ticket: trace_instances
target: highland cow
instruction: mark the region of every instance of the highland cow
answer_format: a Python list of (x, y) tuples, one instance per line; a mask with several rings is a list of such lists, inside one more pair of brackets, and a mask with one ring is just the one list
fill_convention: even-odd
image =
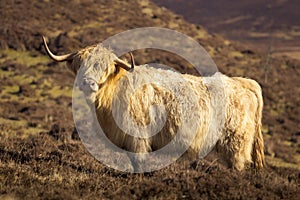
[[(261, 125), (263, 102), (261, 89), (258, 83), (250, 79), (238, 77), (228, 77), (218, 72), (210, 77), (201, 77), (185, 74), (180, 74), (171, 70), (159, 69), (145, 65), (135, 65), (132, 53), (130, 64), (120, 59), (111, 51), (101, 45), (91, 46), (67, 55), (57, 56), (50, 52), (44, 37), (43, 39), (46, 52), (51, 58), (58, 62), (66, 61), (68, 68), (76, 74), (80, 71), (80, 88), (85, 94), (90, 106), (95, 106), (97, 118), (107, 137), (116, 145), (128, 151), (144, 153), (154, 151), (161, 148), (173, 139), (183, 123), (196, 127), (194, 134), (187, 129), (180, 130), (184, 139), (178, 143), (185, 144), (192, 133), (193, 139), (186, 152), (185, 156), (195, 158), (205, 149), (215, 146), (215, 150), (220, 153), (220, 157), (226, 161), (230, 166), (238, 170), (243, 170), (246, 164), (251, 164), (257, 168), (262, 168), (264, 164), (264, 148)], [(141, 138), (127, 133), (139, 130), (134, 126), (145, 127), (157, 124), (157, 120), (166, 122), (158, 134), (152, 136), (149, 132), (156, 127), (145, 128)], [(157, 108), (151, 109), (152, 105), (164, 105), (164, 113), (168, 113), (165, 120), (162, 110)], [(137, 84), (143, 85), (133, 93), (127, 92)], [(126, 116), (132, 118), (133, 124), (127, 124)], [(113, 113), (113, 109), (121, 110), (116, 117)], [(213, 137), (217, 137), (217, 143), (210, 142)], [(185, 81), (178, 81), (178, 77), (183, 77)], [(223, 96), (218, 94), (219, 89), (223, 91)], [(196, 121), (188, 121), (192, 118)], [(125, 109), (128, 115), (124, 114)], [(211, 91), (215, 91), (214, 96)]]

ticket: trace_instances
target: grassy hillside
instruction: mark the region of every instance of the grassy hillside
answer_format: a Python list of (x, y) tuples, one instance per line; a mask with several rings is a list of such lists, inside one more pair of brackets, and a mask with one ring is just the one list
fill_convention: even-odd
[[(259, 53), (241, 44), (236, 44), (217, 35), (210, 34), (201, 26), (188, 23), (181, 17), (146, 0), (118, 1), (101, 0), (96, 2), (87, 0), (60, 1), (56, 0), (50, 1), (45, 0), (28, 2), (22, 1), (0, 1), (1, 19), (0, 36), (0, 139), (0, 198), (30, 199), (34, 198), (51, 199), (76, 199), (121, 198), (135, 199), (146, 198), (169, 199), (228, 198), (232, 199), (243, 198), (276, 198), (295, 199), (299, 195), (300, 153), (300, 127), (299, 62), (286, 57), (277, 58)], [(190, 162), (183, 165), (175, 163), (163, 170), (143, 175), (127, 174), (112, 170), (98, 162), (87, 152), (78, 138), (72, 117), (71, 97), (74, 78), (64, 65), (55, 63), (48, 59), (42, 47), (41, 34), (50, 38), (50, 47), (56, 54), (67, 53), (88, 45), (100, 42), (108, 37), (125, 30), (147, 26), (153, 26), (169, 28), (182, 32), (196, 39), (210, 54), (222, 72), (231, 76), (241, 76), (253, 78), (262, 85), (265, 104), (263, 114), (263, 133), (265, 141), (268, 168), (258, 173), (251, 170), (239, 173), (226, 168), (217, 162), (212, 162), (203, 160)], [(170, 65), (183, 73), (195, 73), (195, 70), (187, 68), (184, 62), (169, 54), (151, 50), (135, 52), (137, 63), (156, 61)]]

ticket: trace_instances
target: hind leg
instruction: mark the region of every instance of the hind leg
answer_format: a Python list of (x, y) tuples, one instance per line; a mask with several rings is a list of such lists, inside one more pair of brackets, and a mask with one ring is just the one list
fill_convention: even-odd
[(240, 171), (244, 169), (246, 164), (252, 163), (251, 159), (252, 160), (251, 156), (254, 136), (255, 131), (253, 127), (254, 126), (247, 126), (247, 129), (245, 128), (236, 129), (235, 131), (227, 131), (226, 136), (219, 141), (216, 148), (218, 152), (222, 156), (223, 160), (227, 163), (229, 167), (232, 167)]

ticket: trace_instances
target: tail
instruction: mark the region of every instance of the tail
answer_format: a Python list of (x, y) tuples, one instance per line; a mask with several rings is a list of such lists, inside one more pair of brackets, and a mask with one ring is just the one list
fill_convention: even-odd
[(255, 131), (253, 146), (252, 151), (252, 161), (254, 165), (255, 168), (259, 169), (264, 167), (265, 165), (264, 147), (264, 143), (262, 133), (262, 121), (261, 123), (262, 117), (263, 103), (262, 92), (261, 87), (255, 82), (256, 87), (251, 87), (254, 88), (252, 89), (257, 88), (254, 92), (257, 98), (258, 104), (258, 105), (255, 117), (256, 130)]

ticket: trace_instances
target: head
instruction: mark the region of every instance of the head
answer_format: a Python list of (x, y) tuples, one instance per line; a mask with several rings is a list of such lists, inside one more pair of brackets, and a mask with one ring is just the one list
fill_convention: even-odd
[(98, 91), (100, 85), (105, 83), (108, 77), (112, 75), (116, 72), (121, 68), (127, 71), (132, 71), (135, 65), (134, 62), (134, 58), (130, 52), (131, 60), (131, 65), (119, 58), (110, 50), (102, 46), (102, 44), (90, 46), (76, 52), (64, 55), (57, 56), (52, 53), (49, 48), (46, 41), (45, 37), (43, 35), (43, 40), (44, 46), (49, 57), (58, 62), (66, 62), (68, 68), (78, 77), (79, 81), (79, 85), (80, 89), (85, 91), (90, 89), (90, 92), (94, 92)]

